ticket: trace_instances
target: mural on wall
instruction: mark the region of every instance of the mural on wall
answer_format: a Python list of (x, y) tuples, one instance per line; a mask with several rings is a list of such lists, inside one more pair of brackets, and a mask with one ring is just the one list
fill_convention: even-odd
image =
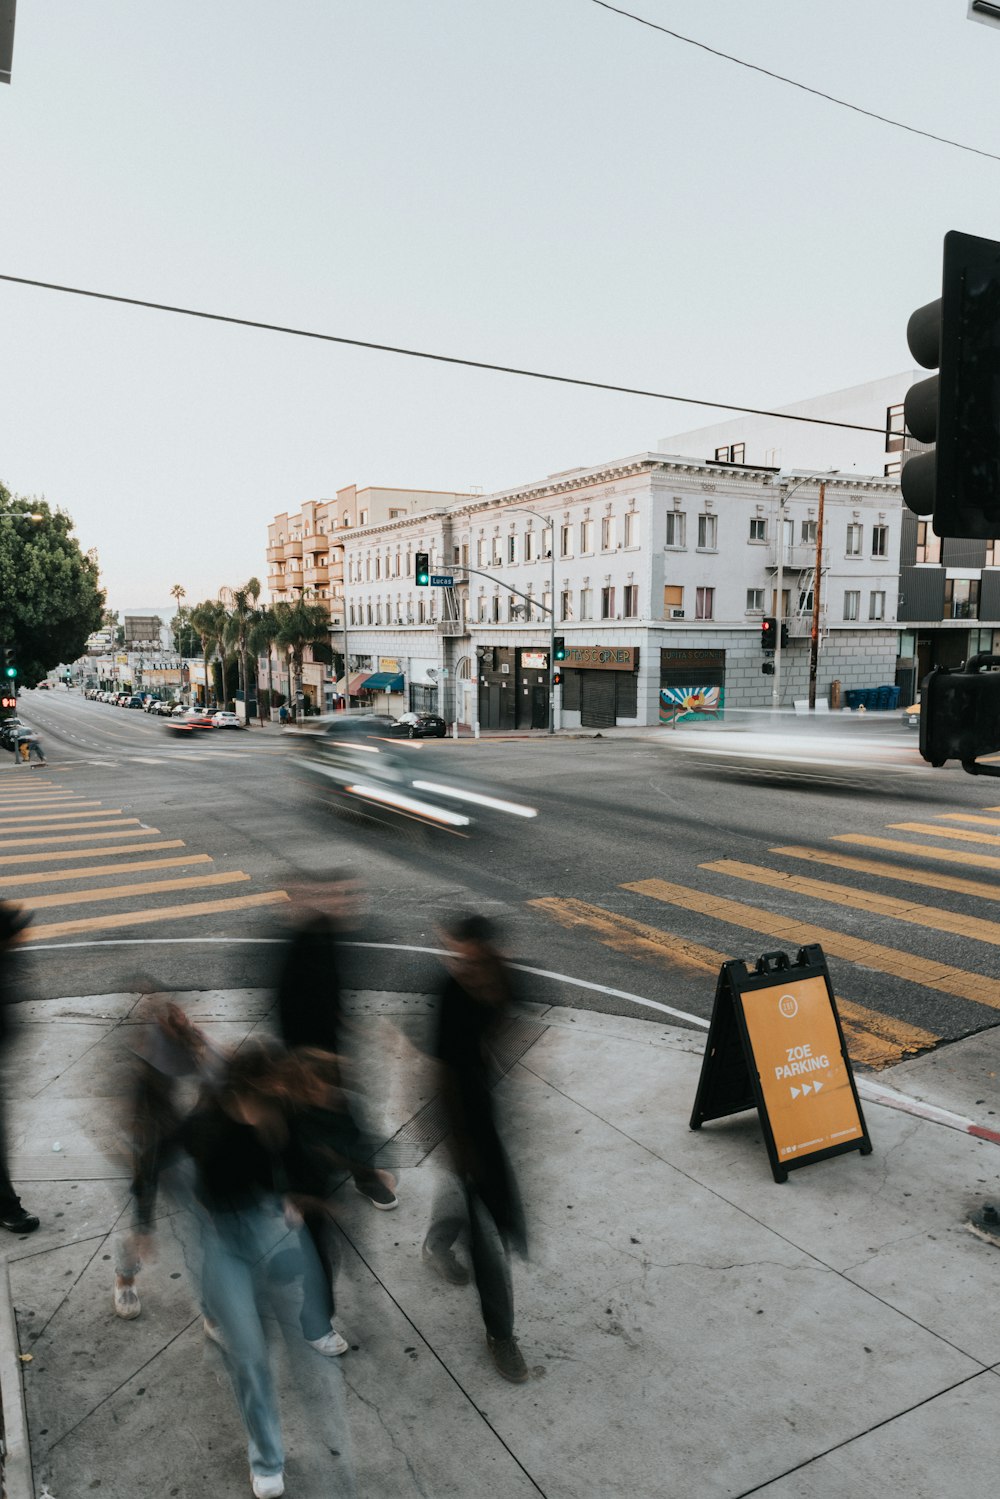
[(719, 686), (680, 686), (660, 688), (659, 719), (662, 724), (673, 724), (687, 719), (722, 718), (724, 710), (724, 688)]

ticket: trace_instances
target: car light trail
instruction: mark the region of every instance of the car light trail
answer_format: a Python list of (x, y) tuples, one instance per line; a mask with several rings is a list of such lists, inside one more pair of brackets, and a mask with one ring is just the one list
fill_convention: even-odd
[(533, 818), (537, 816), (536, 809), (463, 789), (454, 788), (441, 784), (419, 780), (414, 782), (414, 788), (439, 794), (458, 800), (501, 811), (524, 818)]
[(376, 803), (450, 826), (457, 827), (465, 827), (470, 825), (470, 819), (461, 814), (437, 808), (416, 799), (378, 788), (355, 784), (345, 786), (345, 791)]

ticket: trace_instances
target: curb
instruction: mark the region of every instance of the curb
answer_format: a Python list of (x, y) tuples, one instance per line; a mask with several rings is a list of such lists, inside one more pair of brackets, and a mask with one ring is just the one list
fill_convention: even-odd
[(4, 1499), (33, 1499), (34, 1491), (18, 1341), (8, 1264), (4, 1264), (0, 1284), (0, 1394), (4, 1431), (2, 1466)]

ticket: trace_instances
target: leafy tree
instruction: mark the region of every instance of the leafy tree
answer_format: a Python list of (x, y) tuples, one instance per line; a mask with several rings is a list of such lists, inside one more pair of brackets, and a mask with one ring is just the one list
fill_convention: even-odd
[(198, 604), (191, 611), (191, 624), (199, 635), (202, 647), (205, 671), (205, 692), (207, 705), (210, 689), (209, 659), (213, 650), (218, 651), (223, 667), (222, 696), (225, 696), (225, 632), (227, 612), (224, 605), (217, 600), (208, 599)]
[[(225, 628), (226, 641), (236, 647), (240, 665), (240, 679), (245, 703), (248, 708), (252, 695), (250, 689), (249, 650), (250, 635), (257, 618), (261, 585), (257, 577), (253, 577), (240, 588), (223, 590), (221, 594), (229, 610)], [(256, 670), (254, 680), (256, 690)]]
[(99, 584), (99, 568), (96, 552), (84, 553), (74, 535), (71, 518), (61, 509), (54, 510), (43, 500), (15, 497), (0, 483), (0, 642), (15, 648), (21, 686), (32, 687), (60, 662), (72, 662), (84, 653), (88, 636), (104, 623), (105, 595)]
[(330, 617), (327, 607), (321, 604), (312, 604), (300, 598), (293, 604), (280, 602), (273, 607), (278, 623), (277, 644), (288, 651), (292, 667), (293, 695), (297, 704), (302, 688), (302, 673), (305, 646), (329, 643)]

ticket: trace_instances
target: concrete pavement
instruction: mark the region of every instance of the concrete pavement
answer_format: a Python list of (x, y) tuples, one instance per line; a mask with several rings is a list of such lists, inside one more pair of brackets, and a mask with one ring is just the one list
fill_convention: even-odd
[[(386, 1055), (384, 1124), (412, 1149), (396, 1213), (375, 1213), (353, 1189), (338, 1193), (345, 1248), (337, 1318), (352, 1350), (331, 1369), (346, 1418), (336, 1456), (317, 1444), (300, 1387), (284, 1391), (289, 1499), (331, 1495), (594, 1499), (712, 1499), (762, 1493), (770, 1499), (839, 1499), (858, 1492), (931, 1499), (984, 1487), (994, 1478), (1000, 1413), (1000, 1253), (963, 1229), (969, 1209), (1000, 1194), (1000, 1147), (887, 1107), (865, 1105), (874, 1151), (807, 1166), (774, 1185), (754, 1114), (687, 1129), (705, 1038), (700, 1031), (562, 1008), (528, 1010), (513, 1030), (501, 1096), (510, 1113), (509, 1141), (528, 1205), (532, 1255), (514, 1268), (518, 1332), (532, 1376), (524, 1386), (505, 1385), (487, 1360), (474, 1289), (445, 1287), (419, 1261), (436, 1169), (432, 1076), (413, 1049), (433, 1002), (422, 995), (358, 994), (374, 1053)], [(9, 1438), (18, 1436), (11, 1370), (22, 1377), (36, 1495), (221, 1499), (249, 1494), (243, 1435), (215, 1349), (205, 1341), (184, 1264), (182, 1216), (163, 1211), (156, 1261), (143, 1272), (141, 1318), (123, 1323), (110, 1310), (114, 1236), (127, 1211), (126, 1168), (115, 1117), (128, 1043), (145, 1022), (148, 1000), (125, 994), (24, 1004), (11, 1121), (14, 1176), (43, 1227), (31, 1238), (6, 1240), (18, 1344), (0, 1316), (0, 1366)], [(985, 1032), (879, 1075), (900, 1091), (994, 1126), (1000, 1114), (998, 1031)], [(247, 990), (181, 995), (187, 1011), (219, 1040), (235, 1042), (267, 1022), (268, 994)], [(8, 1471), (9, 1499), (32, 1492), (18, 1483), (16, 1450)]]

